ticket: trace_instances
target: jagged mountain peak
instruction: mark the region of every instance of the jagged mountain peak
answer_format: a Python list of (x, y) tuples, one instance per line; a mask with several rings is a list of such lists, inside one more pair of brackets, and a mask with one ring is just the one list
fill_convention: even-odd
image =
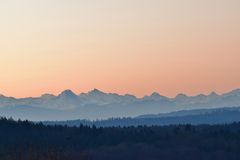
[(98, 89), (95, 88), (87, 93), (90, 95), (104, 95), (107, 94)]
[(136, 99), (136, 96), (135, 96), (131, 94), (127, 94), (123, 95), (126, 97), (130, 97), (131, 98)]
[(68, 89), (66, 90), (65, 90), (59, 94), (59, 97), (76, 97), (77, 96), (72, 90)]
[(40, 98), (49, 98), (56, 97), (52, 94), (47, 93), (43, 94), (42, 94)]
[(233, 90), (227, 93), (223, 94), (223, 96), (239, 96), (240, 94), (240, 89), (237, 89)]
[(167, 97), (161, 95), (157, 92), (153, 92), (150, 96), (144, 96), (144, 98), (142, 99), (147, 100), (153, 100), (157, 101), (165, 99), (167, 99)]
[(175, 98), (177, 99), (182, 98), (187, 98), (188, 96), (186, 94), (182, 93), (178, 94), (177, 95)]
[(161, 96), (158, 92), (154, 92), (150, 95), (153, 97), (161, 97)]
[(162, 95), (157, 92), (153, 92), (150, 97), (156, 98), (167, 99), (167, 97)]
[(215, 92), (214, 91), (210, 93), (209, 96), (214, 97), (220, 96)]

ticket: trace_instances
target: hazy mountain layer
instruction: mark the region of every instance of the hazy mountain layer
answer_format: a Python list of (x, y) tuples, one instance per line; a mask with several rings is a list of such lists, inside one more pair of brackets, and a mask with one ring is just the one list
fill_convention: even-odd
[(151, 95), (142, 98), (138, 98), (133, 95), (125, 94), (127, 95), (120, 95), (113, 93), (105, 93), (96, 89), (95, 89), (87, 93), (82, 93), (78, 95), (74, 93), (70, 90), (66, 90), (57, 96), (49, 94), (45, 94), (40, 97), (30, 98), (23, 98), (19, 99), (11, 97), (7, 97), (2, 95), (0, 97), (0, 116), (5, 116), (9, 117), (34, 120), (58, 120), (81, 119), (104, 119), (114, 117), (133, 117), (141, 115), (151, 114), (164, 113), (182, 110), (218, 108), (225, 107), (240, 106), (240, 89), (237, 89), (225, 94), (219, 95), (214, 92), (209, 95), (205, 95), (201, 94), (196, 96), (188, 96), (184, 94), (178, 94), (176, 97), (172, 98), (167, 97), (155, 92)]
[(137, 126), (151, 126), (155, 125), (160, 126), (167, 125), (190, 124), (194, 125), (207, 124), (227, 124), (235, 122), (240, 122), (240, 107), (231, 107), (227, 108), (211, 109), (186, 110), (168, 113), (163, 114), (149, 115), (144, 115), (133, 118), (115, 118), (104, 120), (91, 121), (87, 120), (80, 120), (58, 121), (44, 121), (43, 123), (47, 125), (60, 125), (75, 126), (86, 125), (90, 126), (94, 125), (98, 127), (115, 127), (122, 126), (120, 127)]

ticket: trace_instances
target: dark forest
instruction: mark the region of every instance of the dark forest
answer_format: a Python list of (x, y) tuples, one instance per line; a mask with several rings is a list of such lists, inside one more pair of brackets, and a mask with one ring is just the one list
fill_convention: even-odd
[(56, 125), (54, 126), (47, 126), (40, 123), (35, 123), (28, 121), (15, 121), (11, 119), (1, 118), (0, 121), (0, 159), (3, 160), (74, 160), (110, 160), (114, 159), (118, 160), (125, 159), (155, 160), (159, 159), (170, 160), (209, 160), (213, 159), (224, 160), (231, 160), (240, 159), (240, 123), (235, 123), (223, 125), (192, 125), (188, 124), (184, 125), (154, 126), (122, 127), (106, 127), (86, 126), (72, 127)]

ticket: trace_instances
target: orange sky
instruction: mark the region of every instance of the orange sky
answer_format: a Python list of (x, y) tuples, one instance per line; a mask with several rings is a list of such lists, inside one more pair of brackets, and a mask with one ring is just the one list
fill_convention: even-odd
[(0, 93), (10, 96), (22, 97), (37, 96), (47, 92), (57, 94), (65, 89), (71, 89), (77, 93), (84, 92), (96, 88), (108, 92), (129, 93), (141, 96), (156, 91), (168, 96), (174, 96), (180, 92), (192, 95), (214, 91), (221, 93), (240, 87), (240, 0), (201, 0), (197, 1), (187, 0), (97, 0), (41, 0), (37, 1), (27, 0), (12, 0), (10, 1), (0, 1)]

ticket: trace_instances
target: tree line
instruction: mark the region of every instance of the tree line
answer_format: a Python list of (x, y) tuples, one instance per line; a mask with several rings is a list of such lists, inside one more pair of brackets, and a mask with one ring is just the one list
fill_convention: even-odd
[(103, 127), (81, 125), (78, 127), (74, 127), (55, 125), (45, 125), (41, 123), (35, 123), (28, 121), (14, 121), (13, 119), (1, 118), (0, 121), (0, 160), (7, 160), (63, 160), (68, 159), (72, 160), (87, 159), (92, 160), (129, 159), (145, 159), (184, 160), (188, 160), (193, 159), (198, 160), (207, 159), (229, 159), (240, 159), (240, 123), (235, 123), (223, 125), (192, 125), (188, 124), (184, 125), (154, 126)]

